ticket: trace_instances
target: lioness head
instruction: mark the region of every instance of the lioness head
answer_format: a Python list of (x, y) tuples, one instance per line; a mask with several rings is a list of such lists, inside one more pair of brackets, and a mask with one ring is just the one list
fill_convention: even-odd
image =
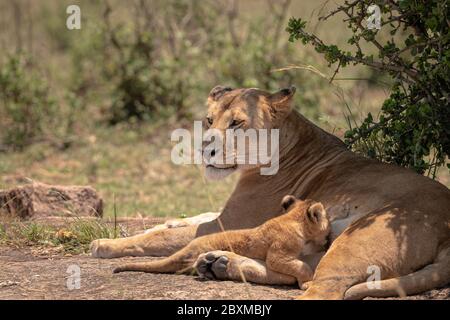
[(286, 195), (283, 199), (281, 204), (285, 212), (290, 212), (294, 211), (300, 217), (302, 232), (305, 237), (319, 245), (325, 245), (331, 229), (330, 223), (325, 209), (322, 203), (311, 200), (301, 200), (291, 195)]
[[(205, 162), (206, 176), (211, 179), (221, 179), (238, 170), (247, 170), (262, 165), (258, 155), (255, 161), (255, 154), (260, 150), (255, 150), (255, 146), (261, 146), (261, 142), (257, 139), (255, 144), (248, 143), (254, 136), (255, 132), (259, 133), (262, 129), (266, 129), (268, 134), (266, 147), (270, 155), (271, 129), (278, 129), (292, 109), (292, 99), (296, 91), (295, 87), (284, 89), (274, 93), (270, 93), (256, 88), (244, 89), (234, 89), (222, 86), (216, 86), (210, 93), (207, 100), (208, 111), (204, 121), (205, 130), (217, 133), (221, 136), (220, 142), (214, 146), (205, 142), (202, 151)], [(233, 140), (233, 145), (237, 145), (236, 141), (237, 137), (228, 138), (230, 133), (245, 135), (246, 147), (242, 153), (227, 148)]]

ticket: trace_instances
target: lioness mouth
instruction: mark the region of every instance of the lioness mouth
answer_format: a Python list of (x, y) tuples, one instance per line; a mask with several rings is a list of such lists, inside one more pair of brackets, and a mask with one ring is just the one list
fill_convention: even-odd
[(206, 177), (210, 180), (221, 180), (235, 172), (237, 169), (237, 165), (232, 166), (228, 167), (219, 167), (209, 164), (208, 164), (205, 171)]
[(236, 165), (229, 167), (217, 167), (213, 165), (210, 164), (205, 167), (210, 168), (211, 168), (219, 170), (227, 170), (236, 169), (237, 167), (237, 165)]

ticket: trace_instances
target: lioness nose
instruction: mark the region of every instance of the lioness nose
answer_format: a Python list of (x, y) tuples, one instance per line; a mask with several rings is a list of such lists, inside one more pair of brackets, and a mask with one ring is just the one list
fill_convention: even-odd
[(210, 147), (206, 147), (203, 152), (204, 159), (209, 163), (209, 161), (211, 161), (214, 156), (215, 158), (216, 152), (215, 148)]
[(203, 158), (206, 163), (207, 164), (211, 164), (211, 162), (215, 162), (215, 158), (214, 157), (218, 154), (216, 149), (215, 147), (210, 145), (203, 149)]

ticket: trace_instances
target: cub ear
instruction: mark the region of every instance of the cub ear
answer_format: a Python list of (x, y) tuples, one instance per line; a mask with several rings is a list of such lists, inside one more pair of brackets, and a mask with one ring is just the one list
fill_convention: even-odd
[(273, 115), (275, 119), (279, 121), (283, 120), (292, 110), (292, 106), (293, 96), (295, 95), (296, 89), (293, 85), (292, 87), (283, 89), (270, 95), (270, 99), (271, 109)]
[(227, 92), (232, 91), (233, 89), (229, 87), (219, 85), (219, 86), (214, 87), (210, 92), (208, 97), (214, 101), (216, 101)]
[(296, 199), (294, 196), (290, 195), (286, 195), (282, 200), (281, 205), (286, 212), (294, 203), (295, 203)]
[(307, 217), (310, 222), (314, 224), (318, 223), (322, 221), (322, 219), (326, 218), (326, 212), (324, 206), (319, 202), (313, 204), (308, 208), (307, 213)]

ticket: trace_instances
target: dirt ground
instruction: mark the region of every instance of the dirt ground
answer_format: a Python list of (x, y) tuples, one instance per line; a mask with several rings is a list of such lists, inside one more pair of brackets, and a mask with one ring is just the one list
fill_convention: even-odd
[[(288, 299), (302, 292), (294, 287), (270, 287), (230, 282), (202, 281), (193, 276), (175, 275), (131, 273), (112, 274), (112, 268), (122, 262), (134, 259), (142, 261), (146, 258), (128, 258), (108, 260), (98, 260), (85, 255), (81, 255), (69, 257), (60, 255), (52, 256), (34, 255), (30, 249), (22, 249), (0, 248), (0, 264), (3, 268), (0, 272), (0, 299), (197, 299)], [(72, 284), (68, 270), (71, 265), (78, 265), (81, 271), (80, 278), (80, 289), (69, 290), (66, 283)]]
[[(134, 259), (141, 261), (152, 258), (126, 258), (107, 260), (98, 260), (85, 255), (72, 256), (54, 255), (45, 255), (41, 252), (37, 253), (30, 249), (17, 249), (0, 247), (0, 299), (195, 299), (289, 299), (303, 292), (294, 287), (266, 286), (239, 283), (228, 281), (204, 281), (192, 276), (133, 273), (112, 274), (113, 267), (122, 262)], [(450, 287), (438, 290), (433, 290), (421, 295), (408, 297), (408, 299), (450, 299)], [(79, 266), (81, 271), (80, 278), (80, 289), (69, 289), (66, 283), (73, 284), (67, 269), (74, 265)]]
[[(291, 299), (303, 292), (295, 287), (275, 286), (265, 286), (227, 281), (205, 281), (193, 276), (156, 274), (132, 273), (113, 274), (112, 269), (120, 263), (133, 260), (142, 261), (153, 258), (124, 258), (107, 260), (91, 258), (88, 254), (76, 255), (66, 255), (50, 249), (29, 247), (19, 248), (0, 246), (0, 299), (196, 299)], [(450, 299), (450, 286), (442, 289), (430, 291), (422, 295), (412, 296), (406, 299)], [(78, 289), (72, 272), (80, 270), (80, 280)], [(155, 219), (146, 224), (151, 225), (160, 222)]]

